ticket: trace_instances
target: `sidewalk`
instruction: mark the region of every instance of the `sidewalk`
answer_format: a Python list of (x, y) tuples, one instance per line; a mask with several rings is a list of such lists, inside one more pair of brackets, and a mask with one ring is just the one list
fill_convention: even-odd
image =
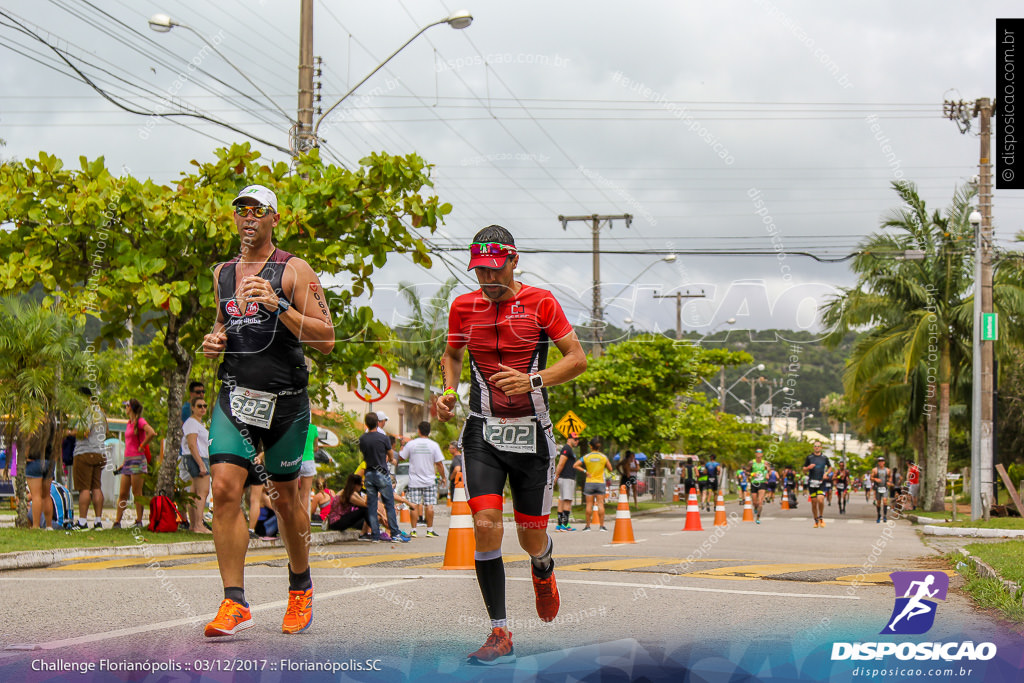
[[(215, 552), (213, 540), (167, 543), (149, 542), (153, 535), (149, 534), (145, 544), (118, 546), (89, 547), (18, 551), (0, 554), (0, 572), (8, 570), (42, 568), (77, 558), (101, 556), (162, 557), (171, 555), (210, 554)], [(340, 532), (329, 531), (312, 534), (313, 545), (326, 545), (345, 542), (356, 542), (360, 532), (351, 529)], [(278, 539), (268, 541), (259, 539), (249, 541), (248, 549), (283, 548), (283, 543)], [(669, 504), (664, 507), (633, 513), (634, 517), (658, 513), (673, 509)], [(438, 521), (449, 516), (449, 509), (444, 505), (438, 505), (435, 514)], [(13, 516), (8, 519), (0, 518), (0, 527), (13, 528)], [(445, 524), (437, 526), (446, 528)]]
[[(216, 553), (213, 541), (200, 541), (165, 543), (149, 543), (121, 546), (91, 547), (20, 551), (0, 554), (0, 571), (22, 569), (44, 568), (58, 563), (77, 558), (102, 556), (155, 557), (164, 557), (172, 555), (207, 554)], [(353, 529), (340, 532), (332, 531), (312, 534), (312, 542), (314, 546), (357, 540), (359, 533)], [(249, 542), (248, 549), (283, 548), (283, 542), (279, 539), (269, 540), (255, 539)]]

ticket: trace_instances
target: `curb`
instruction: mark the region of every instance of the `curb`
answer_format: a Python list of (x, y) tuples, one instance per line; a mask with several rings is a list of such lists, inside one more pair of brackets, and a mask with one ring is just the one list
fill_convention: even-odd
[[(979, 558), (972, 556), (969, 552), (962, 548), (959, 549), (960, 554), (964, 556), (966, 560), (970, 562), (974, 565), (977, 572), (983, 577), (996, 579), (1010, 592), (1011, 596), (1017, 596), (1021, 591), (1021, 586), (1015, 582), (1004, 579), (1000, 576), (996, 570)], [(1024, 604), (1024, 595), (1022, 595), (1022, 604)]]
[[(127, 546), (111, 546), (80, 548), (66, 548), (46, 550), (20, 551), (0, 554), (0, 571), (23, 569), (43, 568), (72, 559), (102, 555), (113, 555), (133, 557), (164, 557), (172, 555), (202, 554), (215, 553), (215, 547), (212, 540), (169, 543), (139, 544)], [(358, 531), (347, 530), (341, 532), (331, 531), (319, 533), (312, 536), (312, 545), (317, 546), (358, 539)], [(283, 547), (281, 539), (270, 541), (251, 539), (247, 548), (252, 549)]]
[(952, 528), (930, 525), (924, 525), (922, 531), (925, 535), (942, 536), (989, 538), (1024, 538), (1024, 530), (979, 528)]

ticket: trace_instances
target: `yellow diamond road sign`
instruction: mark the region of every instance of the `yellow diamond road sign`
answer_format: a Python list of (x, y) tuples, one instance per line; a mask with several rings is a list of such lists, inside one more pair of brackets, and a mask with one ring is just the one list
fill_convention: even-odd
[(571, 410), (554, 426), (566, 439), (570, 433), (574, 433), (578, 435), (584, 431), (586, 424)]

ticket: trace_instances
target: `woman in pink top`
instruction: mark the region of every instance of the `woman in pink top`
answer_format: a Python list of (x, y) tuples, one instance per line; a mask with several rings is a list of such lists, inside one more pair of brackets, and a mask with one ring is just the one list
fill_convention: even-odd
[(130, 490), (135, 499), (136, 515), (135, 527), (142, 527), (143, 505), (141, 498), (144, 478), (148, 471), (146, 458), (142, 449), (156, 437), (155, 431), (142, 417), (143, 405), (135, 398), (125, 402), (128, 423), (126, 427), (124, 459), (121, 471), (121, 482), (115, 522), (112, 528), (121, 528), (121, 522), (128, 500)]

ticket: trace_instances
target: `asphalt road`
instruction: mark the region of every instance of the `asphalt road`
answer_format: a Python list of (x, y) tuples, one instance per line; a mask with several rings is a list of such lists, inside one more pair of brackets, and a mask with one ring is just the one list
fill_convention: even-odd
[[(876, 525), (873, 507), (854, 494), (848, 515), (839, 516), (835, 505), (826, 508), (827, 527), (814, 529), (806, 498), (791, 512), (768, 506), (759, 525), (740, 521), (741, 506), (729, 503), (730, 526), (713, 527), (711, 513), (702, 513), (703, 531), (682, 531), (685, 516), (681, 509), (634, 518), (635, 544), (611, 545), (612, 532), (553, 533), (562, 608), (555, 622), (544, 625), (536, 617), (527, 558), (508, 533), (503, 549), (508, 581), (507, 602), (518, 663), (504, 671), (510, 681), (538, 671), (556, 681), (588, 670), (623, 671), (629, 680), (639, 670), (707, 669), (722, 674), (740, 669), (762, 677), (751, 680), (804, 680), (808, 667), (831, 666), (831, 680), (843, 680), (851, 662), (826, 662), (833, 641), (878, 640), (895, 604), (890, 571), (947, 569), (947, 565), (905, 520)], [(207, 554), (154, 559), (108, 556), (81, 558), (50, 568), (2, 573), (0, 681), (45, 675), (32, 669), (111, 660), (137, 666), (181, 667), (182, 680), (198, 680), (198, 669), (242, 669), (242, 673), (214, 675), (215, 680), (293, 680), (294, 667), (333, 665), (334, 674), (297, 672), (299, 679), (471, 680), (497, 672), (462, 665), (466, 654), (480, 646), (490, 630), (473, 571), (440, 570), (445, 537), (400, 544), (345, 543), (317, 548), (312, 562), (315, 587), (314, 623), (306, 633), (288, 636), (279, 632), (287, 591), (284, 549), (253, 550), (247, 558), (246, 589), (257, 626), (229, 639), (204, 639), (201, 626), (212, 617), (222, 596), (215, 558)], [(1006, 626), (989, 614), (975, 609), (957, 588), (961, 580), (953, 573), (950, 593), (926, 639), (987, 641), (1007, 638)], [(135, 680), (122, 670), (110, 680)], [(438, 528), (443, 532), (448, 520), (440, 514)], [(66, 680), (85, 680), (68, 672)]]

